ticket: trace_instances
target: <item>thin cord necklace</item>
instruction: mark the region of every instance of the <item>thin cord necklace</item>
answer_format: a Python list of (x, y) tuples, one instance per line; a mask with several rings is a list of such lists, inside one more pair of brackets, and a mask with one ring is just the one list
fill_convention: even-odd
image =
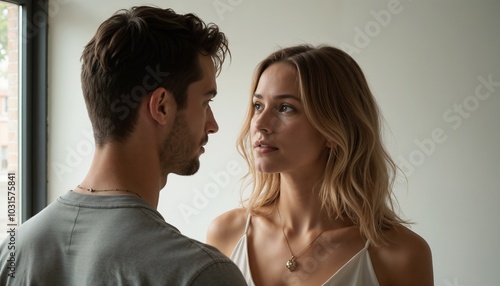
[(322, 230), (302, 251), (296, 255), (294, 255), (292, 251), (285, 233), (285, 227), (281, 217), (280, 212), (278, 207), (276, 207), (279, 218), (282, 225), (282, 230), (284, 239), (291, 256), (291, 258), (287, 261), (285, 265), (287, 269), (291, 272), (292, 272), (297, 268), (299, 264), (298, 265), (297, 259), (311, 247), (314, 241), (321, 236), (321, 234), (327, 230), (327, 229)]
[(78, 185), (77, 187), (80, 189), (85, 190), (92, 193), (102, 192), (115, 191), (121, 191), (128, 192), (134, 194), (140, 198), (143, 198), (139, 194), (133, 191), (126, 189), (108, 189), (98, 190), (91, 188), (83, 188), (82, 186)]

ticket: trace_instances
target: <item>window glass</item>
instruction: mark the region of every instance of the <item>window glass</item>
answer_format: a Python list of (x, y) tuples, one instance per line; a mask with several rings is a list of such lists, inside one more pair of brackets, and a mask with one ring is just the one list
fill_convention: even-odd
[(18, 225), (20, 212), (19, 205), (20, 197), (18, 192), (19, 170), (18, 152), (19, 134), (19, 123), (20, 113), (18, 108), (19, 104), (19, 55), (18, 50), (20, 38), (19, 37), (19, 6), (5, 2), (0, 1), (0, 157), (1, 161), (0, 168), (0, 225), (4, 228), (0, 233), (1, 241), (8, 234), (7, 231), (10, 227)]

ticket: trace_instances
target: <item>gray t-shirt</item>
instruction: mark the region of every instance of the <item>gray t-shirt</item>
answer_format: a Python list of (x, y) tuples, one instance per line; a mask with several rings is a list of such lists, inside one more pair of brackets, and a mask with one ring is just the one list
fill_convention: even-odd
[[(212, 247), (182, 235), (176, 228), (166, 222), (160, 214), (145, 201), (132, 195), (112, 196), (83, 195), (70, 191), (15, 230), (15, 248), (12, 249), (12, 240), (9, 236), (0, 246), (0, 285), (235, 285), (246, 285), (240, 271), (228, 258)], [(12, 252), (15, 256), (15, 262), (11, 259)]]

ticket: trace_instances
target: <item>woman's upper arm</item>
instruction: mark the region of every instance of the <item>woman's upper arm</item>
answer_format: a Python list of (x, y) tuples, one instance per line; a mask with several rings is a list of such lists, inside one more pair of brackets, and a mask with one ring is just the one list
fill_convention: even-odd
[(387, 238), (390, 240), (389, 245), (382, 245), (374, 248), (371, 252), (373, 266), (381, 286), (388, 285), (429, 286), (434, 285), (433, 276), (432, 256), (430, 247), (424, 239), (415, 233), (405, 227), (400, 227), (395, 230), (391, 230)]
[(410, 240), (403, 254), (406, 256), (400, 265), (395, 267), (395, 271), (393, 273), (395, 280), (395, 285), (402, 285), (429, 286), (434, 285), (433, 276), (432, 256), (430, 247), (424, 239), (420, 237), (410, 239)]

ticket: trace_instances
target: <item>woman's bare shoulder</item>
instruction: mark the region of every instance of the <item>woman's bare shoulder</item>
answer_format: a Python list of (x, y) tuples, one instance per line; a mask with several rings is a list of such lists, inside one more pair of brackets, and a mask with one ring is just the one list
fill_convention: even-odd
[(245, 227), (248, 215), (247, 209), (243, 208), (237, 208), (224, 213), (215, 218), (208, 227), (207, 236), (207, 243), (219, 249), (223, 253), (229, 257), (234, 247), (243, 234)]
[(418, 285), (422, 286), (433, 285), (433, 273), (431, 249), (425, 239), (405, 226), (398, 226), (384, 232), (384, 234), (387, 240), (387, 244), (381, 244), (376, 247), (370, 247), (370, 253), (372, 260), (374, 269), (381, 285)]

